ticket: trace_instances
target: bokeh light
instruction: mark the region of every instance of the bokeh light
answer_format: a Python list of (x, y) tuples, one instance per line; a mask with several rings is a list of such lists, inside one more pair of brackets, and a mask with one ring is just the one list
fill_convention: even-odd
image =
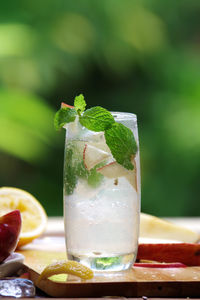
[(38, 198), (47, 211), (48, 215), (62, 215), (62, 182), (64, 147), (64, 131), (56, 132), (53, 126), (53, 117), (62, 100), (72, 105), (75, 96), (81, 93), (85, 95), (88, 106), (100, 105), (112, 111), (122, 111), (135, 113), (138, 117), (141, 159), (142, 189), (142, 211), (160, 216), (199, 216), (200, 140), (200, 73), (199, 28), (200, 1), (196, 0), (187, 1), (131, 0), (71, 1), (57, 0), (29, 1), (21, 0), (13, 3), (11, 10), (9, 1), (5, 1), (0, 4), (0, 164), (0, 186), (10, 186), (26, 189)]

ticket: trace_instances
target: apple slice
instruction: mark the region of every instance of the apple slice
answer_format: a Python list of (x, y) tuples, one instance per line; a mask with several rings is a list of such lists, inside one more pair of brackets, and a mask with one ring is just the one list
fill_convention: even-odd
[(137, 182), (136, 169), (136, 165), (134, 160), (134, 170), (128, 170), (121, 165), (114, 161), (102, 167), (97, 169), (97, 172), (101, 173), (104, 176), (108, 178), (113, 179), (121, 177), (125, 177), (137, 192)]
[(89, 170), (106, 159), (111, 156), (110, 153), (104, 151), (98, 148), (88, 144), (85, 144), (85, 146), (83, 152), (83, 159), (85, 167)]
[(179, 262), (167, 263), (150, 262), (142, 263), (144, 262), (140, 262), (138, 263), (134, 263), (133, 267), (137, 267), (150, 268), (163, 268), (161, 269), (166, 268), (184, 268), (188, 267), (184, 264)]
[(61, 104), (61, 108), (68, 107), (66, 108), (71, 108), (71, 109), (75, 107), (70, 105), (69, 105), (63, 102)]
[(114, 161), (102, 167), (97, 169), (97, 172), (101, 173), (104, 176), (108, 178), (113, 179), (120, 177), (127, 176), (128, 170), (126, 169), (115, 161)]
[(17, 245), (21, 228), (21, 215), (19, 210), (15, 210), (11, 212), (0, 217), (0, 263), (6, 259), (15, 249)]
[(136, 192), (138, 191), (137, 178), (137, 171), (136, 162), (134, 158), (132, 158), (131, 161), (134, 166), (134, 169), (130, 171), (127, 172), (129, 173), (125, 176), (126, 178), (136, 191)]
[(171, 263), (178, 262), (182, 263), (188, 266), (200, 266), (200, 244), (190, 243), (172, 243), (168, 244), (139, 244), (137, 256), (137, 259), (147, 260), (151, 260), (159, 262)]
[(140, 237), (146, 238), (163, 239), (174, 240), (182, 242), (193, 243), (197, 242), (200, 238), (200, 234), (188, 228), (178, 225), (172, 223), (162, 219), (149, 214), (141, 213), (140, 218)]

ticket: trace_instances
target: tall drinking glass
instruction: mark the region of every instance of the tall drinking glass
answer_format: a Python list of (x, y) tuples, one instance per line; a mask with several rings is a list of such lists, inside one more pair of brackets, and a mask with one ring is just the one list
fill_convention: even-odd
[(66, 125), (66, 134), (64, 168), (64, 214), (66, 245), (68, 258), (75, 260), (89, 267), (94, 270), (101, 270), (118, 271), (127, 269), (134, 263), (137, 253), (139, 229), (140, 205), (140, 172), (139, 149), (137, 122), (136, 115), (129, 113), (113, 112), (114, 119), (131, 129), (134, 135), (138, 148), (136, 156), (131, 159), (135, 169), (131, 171), (126, 169), (115, 161), (105, 141), (104, 133), (91, 131), (80, 125), (78, 121), (73, 122)]

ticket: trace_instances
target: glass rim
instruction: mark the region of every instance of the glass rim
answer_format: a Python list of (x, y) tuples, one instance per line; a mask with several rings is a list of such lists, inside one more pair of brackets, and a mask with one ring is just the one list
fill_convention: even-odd
[(116, 119), (119, 120), (125, 120), (123, 119), (129, 120), (133, 120), (131, 119), (137, 120), (137, 115), (133, 113), (125, 112), (121, 112), (111, 111), (112, 116)]

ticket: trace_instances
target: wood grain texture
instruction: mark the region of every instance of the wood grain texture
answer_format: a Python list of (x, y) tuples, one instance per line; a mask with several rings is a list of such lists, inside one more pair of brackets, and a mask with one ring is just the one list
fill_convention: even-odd
[(60, 235), (61, 236), (44, 236), (36, 240), (19, 251), (21, 253), (25, 256), (24, 266), (24, 270), (30, 272), (30, 278), (38, 287), (48, 295), (53, 297), (82, 298), (92, 297), (96, 298), (104, 296), (127, 297), (140, 297), (144, 296), (149, 297), (200, 297), (200, 267), (196, 267), (163, 269), (157, 269), (135, 267), (130, 270), (121, 272), (105, 274), (103, 273), (96, 275), (92, 280), (82, 281), (78, 278), (69, 275), (67, 279), (55, 279), (51, 280), (47, 279), (43, 280), (37, 285), (36, 282), (39, 275), (46, 266), (54, 261), (67, 258), (66, 257), (64, 237)]

